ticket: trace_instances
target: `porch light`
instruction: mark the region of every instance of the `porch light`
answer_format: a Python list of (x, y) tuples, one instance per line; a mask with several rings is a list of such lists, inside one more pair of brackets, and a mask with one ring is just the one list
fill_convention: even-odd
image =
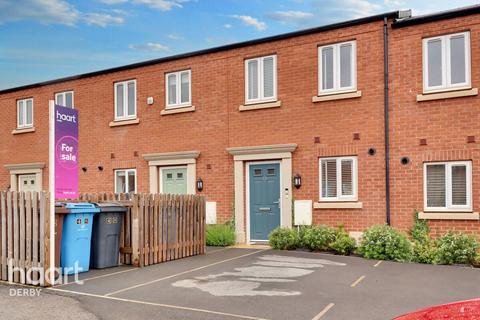
[(302, 177), (298, 174), (297, 174), (294, 176), (293, 183), (296, 189), (299, 189), (300, 188), (302, 183), (301, 178)]
[(201, 192), (203, 189), (203, 180), (200, 178), (198, 178), (196, 182), (196, 187), (199, 192)]

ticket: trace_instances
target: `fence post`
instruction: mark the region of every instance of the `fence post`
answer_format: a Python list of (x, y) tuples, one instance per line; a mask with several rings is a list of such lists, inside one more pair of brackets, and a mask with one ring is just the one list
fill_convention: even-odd
[(131, 264), (137, 267), (141, 266), (140, 265), (140, 261), (139, 240), (139, 232), (140, 234), (139, 225), (139, 197), (136, 193), (132, 199), (133, 201), (131, 211), (132, 220), (131, 224), (131, 228), (132, 232), (131, 239), (132, 252), (131, 257)]
[[(50, 282), (51, 278), (50, 274), (55, 271), (49, 269), (50, 267), (54, 268), (55, 267), (50, 265), (50, 222), (51, 224), (50, 217), (50, 208), (49, 201), (50, 193), (44, 191), (43, 195), (45, 204), (44, 207), (45, 212), (44, 215), (44, 221), (40, 222), (44, 224), (44, 230), (45, 230), (43, 243), (44, 249), (44, 262), (45, 282), (44, 286), (50, 286), (53, 284)], [(49, 275), (47, 278), (47, 272), (49, 270)]]

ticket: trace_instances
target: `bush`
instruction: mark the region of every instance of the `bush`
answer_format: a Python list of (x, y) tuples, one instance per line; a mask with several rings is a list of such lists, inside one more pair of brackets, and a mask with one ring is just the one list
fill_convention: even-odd
[(335, 239), (330, 245), (330, 249), (334, 252), (338, 254), (344, 255), (348, 255), (352, 253), (355, 249), (356, 245), (356, 243), (355, 239), (351, 238), (348, 234), (344, 229), (343, 227), (340, 227), (336, 230), (335, 235)]
[(323, 225), (312, 226), (312, 227), (305, 230), (301, 241), (304, 246), (309, 249), (313, 251), (325, 251), (329, 250), (330, 246), (335, 240), (336, 236), (335, 231), (333, 228)]
[(234, 228), (229, 224), (215, 224), (213, 225), (206, 225), (206, 244), (209, 246), (227, 246), (235, 244), (235, 237)]
[(476, 256), (479, 245), (477, 239), (473, 236), (460, 233), (454, 233), (450, 231), (446, 234), (438, 238), (435, 242), (437, 248), (435, 256), (435, 262), (439, 264), (458, 264), (473, 263)]
[(413, 262), (431, 264), (435, 263), (436, 255), (436, 249), (434, 241), (430, 239), (429, 239), (425, 241), (414, 241), (413, 248), (413, 253), (412, 260)]
[(365, 258), (385, 260), (404, 261), (410, 261), (412, 254), (412, 247), (406, 235), (386, 225), (377, 225), (368, 229), (365, 233), (362, 239), (359, 251)]
[(414, 223), (410, 231), (411, 236), (414, 241), (417, 241), (422, 243), (427, 241), (427, 243), (430, 239), (429, 232), (430, 234), (430, 229), (428, 225), (427, 220), (419, 220), (418, 217), (418, 211), (415, 211), (414, 218)]
[(290, 228), (282, 228), (280, 227), (275, 229), (270, 233), (268, 237), (270, 246), (274, 249), (281, 250), (292, 250), (296, 248), (298, 244), (298, 235), (296, 231)]

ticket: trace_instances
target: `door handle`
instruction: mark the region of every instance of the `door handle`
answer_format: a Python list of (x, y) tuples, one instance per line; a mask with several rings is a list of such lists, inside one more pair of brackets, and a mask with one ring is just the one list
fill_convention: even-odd
[(271, 208), (269, 207), (261, 207), (260, 206), (259, 211), (271, 211)]

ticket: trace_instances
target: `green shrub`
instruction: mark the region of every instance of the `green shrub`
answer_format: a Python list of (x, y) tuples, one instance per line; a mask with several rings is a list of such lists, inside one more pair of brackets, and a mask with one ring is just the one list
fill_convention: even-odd
[(301, 241), (304, 246), (309, 249), (313, 251), (325, 251), (329, 250), (330, 246), (335, 240), (335, 230), (329, 226), (321, 225), (317, 225), (305, 230)]
[(413, 246), (413, 252), (412, 261), (419, 263), (422, 263), (431, 264), (435, 263), (436, 255), (436, 250), (435, 243), (433, 240), (429, 239), (428, 240), (420, 241), (414, 241)]
[(235, 236), (234, 229), (231, 224), (215, 224), (213, 225), (206, 225), (206, 244), (209, 246), (227, 246), (235, 244)]
[(292, 250), (296, 248), (298, 243), (298, 236), (297, 231), (290, 228), (282, 228), (280, 227), (275, 229), (270, 233), (268, 237), (270, 246), (274, 249), (281, 250)]
[(305, 232), (306, 234), (307, 230), (311, 229), (311, 226), (302, 225), (304, 226), (299, 226), (298, 231), (298, 239), (297, 248), (307, 248), (307, 246), (304, 241), (305, 237)]
[(435, 243), (437, 248), (435, 258), (435, 262), (439, 264), (458, 264), (473, 263), (476, 256), (479, 245), (475, 236), (458, 233), (450, 232), (436, 239)]
[(404, 261), (410, 261), (412, 254), (412, 247), (406, 235), (386, 225), (377, 225), (368, 229), (363, 236), (359, 250), (359, 251), (365, 258), (385, 260)]
[(343, 227), (340, 227), (336, 230), (335, 235), (335, 239), (330, 245), (330, 249), (334, 252), (338, 254), (344, 255), (348, 255), (352, 253), (355, 249), (356, 247), (356, 243), (355, 239), (351, 238), (348, 234), (344, 229)]
[(424, 242), (428, 242), (430, 239), (429, 232), (430, 234), (430, 229), (428, 225), (427, 220), (419, 220), (418, 217), (418, 211), (415, 211), (414, 218), (414, 223), (410, 231), (413, 240), (416, 241), (423, 243)]

